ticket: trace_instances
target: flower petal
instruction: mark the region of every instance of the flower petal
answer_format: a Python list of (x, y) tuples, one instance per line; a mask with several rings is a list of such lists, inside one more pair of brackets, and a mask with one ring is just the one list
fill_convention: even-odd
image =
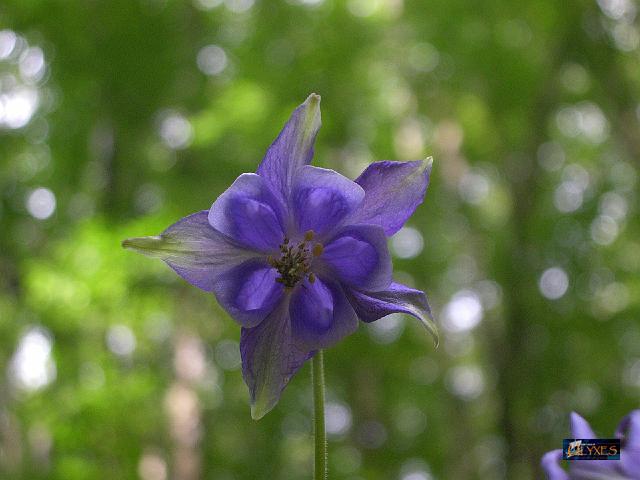
[(352, 225), (342, 229), (325, 245), (321, 260), (341, 282), (358, 289), (370, 291), (385, 290), (392, 282), (392, 263), (387, 244), (387, 240), (383, 230), (379, 226), (371, 225)]
[(333, 299), (332, 292), (326, 287), (322, 281), (318, 279), (313, 283), (306, 281), (301, 284), (295, 291), (292, 296), (290, 304), (290, 314), (292, 319), (292, 323), (300, 330), (303, 336), (308, 331), (310, 336), (318, 336), (326, 332), (331, 326), (333, 322)]
[(301, 284), (294, 290), (289, 308), (293, 335), (310, 349), (316, 350), (330, 347), (357, 330), (358, 324), (357, 317), (338, 282), (323, 281), (318, 277), (313, 284), (307, 281)]
[(293, 210), (295, 223), (301, 233), (312, 229), (317, 235), (323, 235), (338, 226), (347, 215), (356, 210), (364, 198), (364, 190), (354, 182), (332, 170), (309, 166), (304, 166), (298, 171), (293, 183), (290, 203)]
[[(570, 471), (572, 475), (580, 478), (584, 477), (588, 478), (613, 480), (620, 477), (615, 475), (617, 467), (616, 462), (601, 460), (591, 460), (587, 462), (574, 462), (571, 464)], [(572, 412), (570, 416), (570, 428), (572, 437), (576, 439), (589, 439), (598, 438), (586, 420), (576, 412)]]
[(276, 251), (284, 236), (284, 207), (274, 194), (265, 180), (256, 174), (241, 174), (234, 182), (213, 204), (209, 212), (209, 222), (214, 228), (249, 248), (262, 252)]
[(250, 391), (251, 413), (254, 419), (259, 419), (271, 410), (277, 403), (283, 390), (291, 378), (315, 352), (307, 350), (296, 344), (291, 335), (291, 326), (289, 316), (289, 306), (287, 301), (282, 301), (276, 309), (259, 325), (253, 328), (242, 328), (240, 344), (243, 377)]
[(620, 463), (621, 469), (626, 477), (624, 477), (632, 480), (636, 480), (640, 479), (640, 449), (623, 448), (621, 452)]
[(428, 186), (432, 164), (432, 157), (421, 161), (403, 162), (384, 161), (372, 163), (355, 181), (365, 190), (365, 197), (358, 212), (354, 213), (351, 223), (368, 223), (382, 226), (389, 237), (399, 230), (422, 202)]
[(601, 460), (590, 460), (586, 461), (572, 461), (569, 467), (570, 477), (573, 480), (631, 480), (622, 474), (618, 468), (621, 464), (617, 461)]
[(622, 419), (616, 430), (615, 435), (618, 439), (624, 437), (627, 447), (636, 448), (640, 449), (640, 409), (632, 411)]
[(594, 433), (589, 424), (584, 418), (575, 412), (572, 412), (570, 416), (570, 428), (573, 438), (578, 439), (590, 439), (597, 438), (596, 434)]
[(320, 103), (320, 96), (312, 93), (304, 103), (297, 107), (273, 144), (269, 147), (263, 160), (257, 170), (257, 174), (266, 179), (275, 191), (279, 192), (283, 201), (287, 199), (296, 170), (301, 167), (310, 163), (313, 156), (313, 148), (316, 136), (321, 124)]
[(640, 479), (640, 410), (635, 410), (622, 419), (614, 435), (618, 438), (624, 438), (620, 461), (621, 468), (628, 477), (635, 480)]
[(541, 461), (541, 465), (549, 480), (569, 480), (569, 476), (566, 471), (561, 468), (560, 461), (562, 458), (562, 450), (559, 449), (548, 452), (544, 454)]
[(361, 321), (369, 323), (392, 313), (405, 313), (413, 316), (419, 320), (434, 338), (436, 348), (439, 342), (437, 330), (426, 295), (422, 292), (394, 282), (386, 290), (375, 292), (361, 292), (353, 289), (347, 292), (348, 298)]
[(264, 262), (257, 260), (250, 260), (226, 272), (220, 276), (214, 287), (214, 292), (219, 303), (229, 314), (235, 320), (244, 327), (250, 328), (259, 324), (265, 317), (271, 313), (282, 296), (284, 290), (282, 284), (275, 281), (278, 275), (276, 270)]
[(208, 223), (208, 211), (202, 211), (185, 217), (171, 226), (158, 236), (142, 237), (127, 239), (122, 242), (123, 247), (136, 251), (145, 255), (162, 259), (182, 277), (191, 284), (206, 291), (212, 291), (217, 279), (221, 274), (237, 265), (254, 257), (255, 253), (242, 248), (216, 230)]

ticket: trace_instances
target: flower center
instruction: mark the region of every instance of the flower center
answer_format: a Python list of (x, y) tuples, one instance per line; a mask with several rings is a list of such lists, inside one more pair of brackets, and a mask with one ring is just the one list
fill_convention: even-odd
[(311, 270), (311, 262), (313, 258), (321, 255), (323, 251), (323, 244), (317, 243), (310, 248), (308, 244), (314, 239), (314, 230), (310, 230), (305, 233), (303, 240), (298, 245), (293, 245), (287, 237), (284, 238), (283, 242), (280, 246), (280, 256), (277, 260), (272, 256), (268, 256), (268, 263), (277, 270), (280, 275), (275, 281), (283, 284), (287, 290), (293, 287), (306, 276), (312, 284), (315, 280), (315, 276)]

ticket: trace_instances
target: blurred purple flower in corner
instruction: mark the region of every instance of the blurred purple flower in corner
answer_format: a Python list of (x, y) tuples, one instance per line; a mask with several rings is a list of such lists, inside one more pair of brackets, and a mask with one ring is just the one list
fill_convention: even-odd
[[(554, 450), (545, 454), (542, 459), (542, 467), (549, 480), (640, 480), (640, 410), (634, 410), (623, 418), (615, 432), (614, 437), (621, 439), (621, 445), (620, 460), (592, 460), (570, 461), (569, 471), (565, 471), (560, 464), (562, 457), (562, 450)], [(587, 421), (574, 411), (571, 415), (571, 437), (578, 439), (588, 439), (599, 438), (593, 431)]]
[(316, 351), (333, 345), (357, 329), (358, 321), (371, 322), (394, 312), (406, 313), (417, 317), (437, 339), (436, 328), (424, 293), (392, 281), (392, 261), (387, 246), (387, 237), (398, 231), (423, 200), (429, 181), (432, 159), (409, 162), (382, 161), (371, 164), (354, 182), (330, 169), (311, 166), (314, 142), (320, 126), (320, 96), (312, 94), (295, 111), (267, 152), (256, 173), (244, 173), (215, 201), (210, 209), (187, 216), (157, 236), (126, 239), (122, 246), (163, 260), (188, 282), (215, 295), (219, 303), (242, 327), (240, 346), (244, 379), (250, 391), (253, 418), (260, 418), (274, 407), (288, 381)]

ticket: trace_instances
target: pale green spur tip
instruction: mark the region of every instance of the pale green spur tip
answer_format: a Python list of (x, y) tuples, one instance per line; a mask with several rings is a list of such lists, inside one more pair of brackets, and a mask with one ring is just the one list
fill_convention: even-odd
[(146, 237), (138, 237), (126, 239), (121, 242), (122, 247), (148, 256), (157, 257), (162, 257), (169, 253), (169, 242), (160, 236), (148, 236)]
[(304, 109), (304, 113), (302, 125), (302, 132), (303, 142), (305, 142), (316, 134), (321, 124), (321, 115), (320, 106), (321, 98), (319, 94), (311, 93), (302, 105)]
[(253, 420), (259, 420), (263, 417), (274, 408), (276, 403), (277, 403), (277, 399), (269, 401), (268, 395), (260, 395), (251, 406), (251, 416)]

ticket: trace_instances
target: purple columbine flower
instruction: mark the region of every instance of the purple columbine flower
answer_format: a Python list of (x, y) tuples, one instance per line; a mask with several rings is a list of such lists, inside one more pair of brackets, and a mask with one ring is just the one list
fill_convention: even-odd
[[(621, 447), (620, 460), (595, 460), (567, 461), (570, 465), (568, 472), (561, 467), (562, 450), (554, 450), (547, 453), (542, 457), (541, 465), (549, 480), (640, 480), (640, 410), (635, 410), (623, 418), (615, 432), (614, 436), (621, 439)], [(599, 438), (593, 431), (587, 421), (577, 413), (573, 412), (570, 419), (572, 438), (581, 439), (588, 439)]]
[(354, 181), (328, 169), (311, 166), (314, 142), (320, 126), (320, 97), (313, 93), (295, 111), (267, 152), (256, 173), (244, 173), (206, 210), (185, 217), (157, 236), (124, 240), (123, 246), (147, 255), (161, 258), (183, 278), (197, 287), (214, 293), (219, 303), (242, 327), (240, 343), (243, 377), (250, 390), (252, 416), (258, 419), (274, 407), (288, 381), (316, 351), (333, 345), (357, 329), (359, 320), (371, 322), (394, 312), (406, 313), (417, 317), (437, 339), (436, 328), (424, 293), (392, 281), (392, 261), (387, 246), (387, 237), (398, 231), (423, 200), (429, 182), (432, 160), (405, 162), (374, 162)]

